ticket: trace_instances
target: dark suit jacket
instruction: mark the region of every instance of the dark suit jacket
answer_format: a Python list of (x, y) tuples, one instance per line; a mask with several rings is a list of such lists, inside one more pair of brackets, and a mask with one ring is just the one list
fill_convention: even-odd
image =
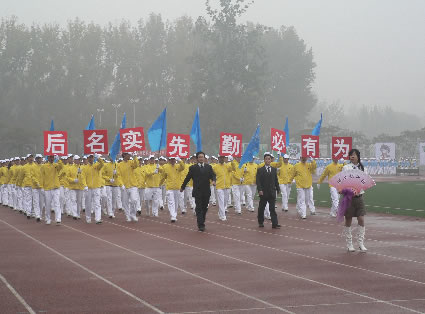
[(272, 167), (271, 168), (271, 173), (267, 173), (266, 167), (264, 166), (257, 170), (256, 178), (257, 190), (259, 191), (263, 191), (263, 195), (266, 197), (276, 197), (276, 192), (280, 193), (280, 189), (277, 176), (277, 172), (276, 168)]
[(210, 164), (204, 164), (204, 168), (202, 171), (198, 164), (195, 164), (189, 167), (188, 173), (182, 184), (181, 189), (184, 190), (188, 182), (192, 179), (193, 181), (193, 190), (192, 195), (193, 197), (206, 196), (208, 195), (208, 198), (211, 194), (210, 185), (210, 180), (216, 181), (216, 176)]

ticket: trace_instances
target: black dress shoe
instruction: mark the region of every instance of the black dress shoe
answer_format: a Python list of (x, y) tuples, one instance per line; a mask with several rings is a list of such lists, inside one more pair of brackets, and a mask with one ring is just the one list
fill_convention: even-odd
[(272, 228), (275, 229), (280, 229), (281, 227), (281, 225), (277, 224), (278, 225), (273, 225)]
[(177, 221), (173, 219), (172, 218), (171, 223), (175, 223)]
[(42, 219), (38, 218), (36, 220), (37, 222), (41, 222), (39, 221)]
[(264, 224), (259, 224), (259, 228), (264, 228)]
[(32, 217), (29, 215), (28, 214), (27, 219), (30, 219)]
[(204, 232), (205, 231), (205, 227), (200, 227), (197, 229), (201, 232)]

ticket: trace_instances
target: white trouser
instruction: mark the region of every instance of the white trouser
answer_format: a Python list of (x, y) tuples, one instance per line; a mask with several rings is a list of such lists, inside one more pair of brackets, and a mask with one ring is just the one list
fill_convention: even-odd
[(138, 202), (136, 210), (139, 211), (143, 210), (142, 209), (142, 206), (145, 200), (145, 188), (138, 188), (139, 198), (139, 202)]
[(218, 209), (218, 215), (220, 219), (225, 219), (226, 217), (226, 212), (228, 201), (229, 193), (229, 189), (217, 189), (217, 193)]
[(0, 204), (4, 205), (3, 202), (3, 193), (4, 187), (3, 189), (4, 185), (3, 183), (0, 187)]
[(232, 203), (231, 200), (232, 202), (232, 198), (231, 189), (230, 188), (226, 190), (228, 190), (227, 207), (228, 205), (229, 207)]
[(183, 191), (184, 192), (180, 192), (179, 197), (179, 207), (182, 213), (185, 213), (186, 211), (186, 209), (184, 201), (184, 196), (185, 192)]
[(138, 189), (137, 187), (133, 187), (129, 188), (126, 188), (122, 190), (122, 199), (124, 210), (126, 217), (127, 221), (136, 220), (137, 220), (136, 215), (137, 203), (140, 203)]
[[(102, 211), (105, 215), (108, 214), (108, 206), (107, 201), (108, 203), (106, 188), (106, 186), (104, 186), (100, 188), (101, 194), (101, 209)], [(111, 201), (112, 204), (112, 199)], [(112, 196), (110, 197), (112, 198)]]
[(23, 211), (23, 192), (22, 187), (18, 187), (17, 185), (16, 190), (16, 208), (21, 211)]
[(166, 194), (167, 198), (167, 205), (170, 213), (171, 219), (172, 220), (176, 220), (177, 218), (177, 212), (180, 195), (180, 191), (178, 190), (167, 190)]
[(242, 212), (241, 211), (241, 190), (239, 185), (233, 185), (231, 188), (234, 201), (235, 212), (238, 213)]
[(330, 192), (332, 205), (331, 206), (331, 210), (330, 214), (332, 215), (336, 215), (337, 213), (338, 208), (339, 204), (339, 195), (337, 189), (334, 187), (330, 187)]
[(2, 185), (2, 191), (1, 189), (2, 197), (2, 204), (6, 206), (8, 206), (9, 205), (8, 200), (8, 186), (9, 185), (6, 184)]
[(123, 206), (122, 207), (121, 192), (121, 187), (115, 186), (113, 186), (112, 189), (112, 202), (113, 210), (121, 209)]
[(82, 199), (84, 192), (83, 190), (69, 190), (68, 192), (67, 207), (73, 217), (80, 218), (81, 211), (82, 209)]
[(288, 210), (288, 203), (289, 197), (291, 190), (292, 185), (290, 184), (281, 184), (279, 185), (280, 187), (282, 199), (282, 209), (284, 210)]
[(164, 184), (162, 187), (161, 185), (161, 192), (160, 207), (161, 207), (165, 206), (163, 205), (166, 204), (166, 188)]
[(32, 189), (32, 194), (33, 208), (35, 213), (35, 217), (37, 218), (41, 218), (41, 210), (43, 209), (44, 205), (44, 194), (42, 190), (40, 189)]
[(211, 193), (210, 200), (209, 199), (210, 203), (211, 203), (215, 204), (216, 202), (216, 194), (215, 190), (216, 190), (214, 185), (211, 185), (210, 188)]
[(59, 199), (61, 211), (62, 214), (65, 214), (66, 196), (65, 198), (65, 189), (62, 185), (59, 189), (60, 193)]
[(86, 220), (89, 224), (91, 221), (91, 213), (93, 210), (95, 217), (95, 221), (97, 222), (101, 220), (101, 207), (100, 203), (101, 193), (101, 188), (95, 188), (93, 189), (88, 189), (85, 194), (85, 206), (86, 211), (85, 212)]
[(254, 211), (254, 205), (253, 203), (256, 192), (256, 185), (254, 184), (250, 185), (244, 185), (247, 201), (247, 206), (248, 210), (253, 211)]
[(193, 187), (189, 187), (187, 186), (184, 191), (184, 203), (185, 209), (188, 202), (190, 203), (190, 207), (194, 210), (195, 206), (195, 202), (193, 197), (192, 196)]
[(244, 185), (240, 185), (240, 200), (242, 205), (246, 206), (246, 191), (244, 187)]
[(108, 216), (114, 216), (113, 200), (112, 191), (112, 187), (110, 186), (105, 186), (104, 188), (106, 207)]
[(151, 187), (145, 189), (145, 198), (148, 203), (151, 210), (152, 215), (154, 216), (158, 216), (158, 210), (160, 202), (160, 200), (162, 196), (160, 187)]
[[(311, 199), (312, 192), (313, 188), (311, 187), (309, 188), (297, 188), (297, 208), (298, 212), (301, 217), (306, 217), (306, 211), (307, 205), (309, 208), (311, 213), (314, 213), (315, 211), (314, 203)], [(313, 206), (310, 205), (313, 204)]]
[(45, 196), (45, 218), (46, 222), (50, 223), (51, 219), (50, 216), (51, 210), (54, 210), (55, 214), (55, 221), (57, 222), (61, 222), (61, 209), (59, 200), (60, 194), (60, 192), (58, 188), (57, 189), (47, 190), (44, 192)]
[(27, 216), (31, 216), (32, 208), (32, 188), (30, 187), (23, 187), (23, 209)]
[(86, 207), (86, 194), (87, 194), (85, 190), (82, 196), (82, 208), (85, 209)]

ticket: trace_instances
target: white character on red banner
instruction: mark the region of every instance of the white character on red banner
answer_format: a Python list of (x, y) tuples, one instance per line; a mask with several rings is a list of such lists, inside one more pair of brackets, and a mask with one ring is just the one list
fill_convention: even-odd
[(335, 148), (338, 149), (334, 154), (334, 157), (336, 157), (340, 155), (344, 158), (346, 159), (348, 158), (348, 154), (350, 149), (350, 145), (344, 143), (344, 139), (343, 138), (341, 139), (336, 139), (336, 143), (334, 145)]
[(47, 155), (60, 155), (62, 156), (67, 154), (68, 153), (67, 140), (67, 133), (64, 131), (44, 131), (44, 154)]
[(315, 139), (309, 137), (307, 138), (303, 138), (302, 140), (303, 144), (303, 148), (306, 149), (306, 155), (309, 156), (315, 156), (317, 151), (316, 147), (318, 143), (316, 142), (319, 142)]
[(172, 156), (187, 157), (189, 152), (188, 151), (188, 145), (184, 143), (187, 141), (180, 136), (173, 135), (172, 139), (169, 144), (169, 146), (173, 148), (173, 150), (169, 152), (169, 155)]
[(286, 153), (286, 135), (284, 131), (281, 131), (277, 129), (272, 128), (271, 131), (271, 143), (272, 149), (273, 151), (277, 151), (281, 153)]
[(128, 129), (130, 130), (125, 130), (121, 133), (122, 137), (122, 145), (123, 151), (127, 152), (134, 151), (139, 151), (144, 149), (143, 141), (143, 137), (144, 135), (142, 131), (135, 130), (133, 129)]
[(240, 140), (235, 136), (227, 134), (222, 135), (222, 153), (224, 154), (228, 154), (234, 156), (239, 156), (240, 154)]
[(89, 147), (91, 151), (91, 152), (96, 153), (103, 152), (105, 144), (102, 142), (99, 141), (103, 140), (104, 136), (99, 134), (99, 135), (95, 132), (87, 139), (91, 142), (85, 146), (88, 147)]

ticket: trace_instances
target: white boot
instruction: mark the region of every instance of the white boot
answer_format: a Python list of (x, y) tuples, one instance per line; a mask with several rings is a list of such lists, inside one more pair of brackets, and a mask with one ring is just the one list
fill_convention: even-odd
[(358, 244), (361, 252), (366, 252), (367, 250), (367, 249), (364, 245), (365, 231), (365, 227), (363, 226), (358, 226), (359, 228), (357, 236)]
[(351, 226), (350, 227), (346, 227), (345, 225), (344, 230), (344, 234), (346, 238), (347, 251), (348, 250), (350, 252), (355, 252), (352, 241), (352, 237)]

